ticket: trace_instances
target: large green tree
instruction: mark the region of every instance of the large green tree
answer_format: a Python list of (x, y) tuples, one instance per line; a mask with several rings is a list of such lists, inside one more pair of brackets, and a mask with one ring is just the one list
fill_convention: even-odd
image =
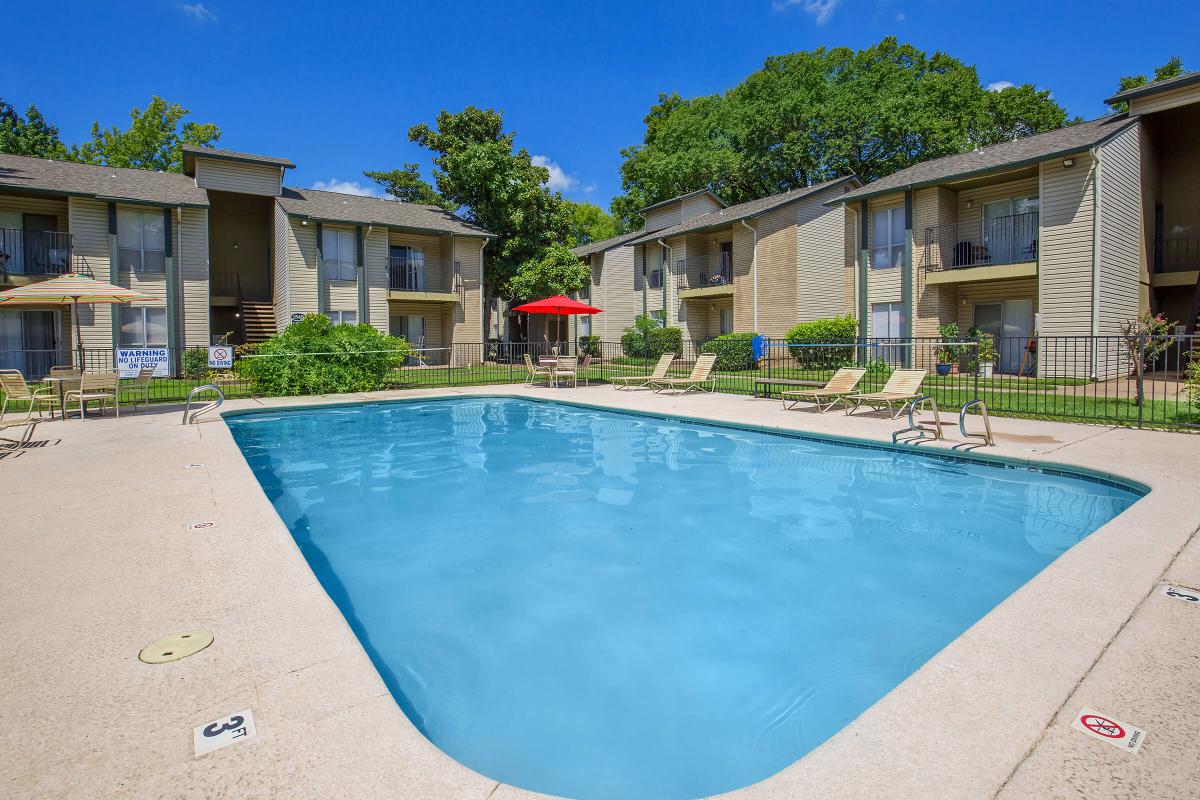
[(61, 141), (58, 128), (48, 123), (36, 106), (31, 104), (23, 116), (10, 104), (0, 98), (0, 153), (20, 155), (51, 159), (63, 159), (68, 157), (69, 151)]
[(612, 211), (623, 230), (641, 225), (638, 208), (706, 186), (730, 203), (754, 199), (852, 172), (869, 181), (924, 160), (1066, 125), (1067, 113), (1045, 92), (1027, 84), (990, 92), (982, 86), (975, 68), (941, 52), (929, 54), (889, 37), (866, 49), (823, 48), (767, 58), (764, 67), (724, 94), (685, 99), (676, 94), (664, 94), (646, 117), (643, 143), (623, 150), (621, 172), (624, 195), (613, 200)]
[(570, 247), (574, 247), (611, 238), (618, 234), (614, 218), (600, 207), (592, 203), (563, 200), (571, 219), (567, 242)]
[(440, 195), (436, 189), (421, 177), (419, 164), (406, 161), (401, 168), (388, 171), (364, 171), (364, 176), (379, 184), (391, 196), (401, 201), (436, 206), (449, 210), (453, 209), (453, 203)]
[(550, 246), (566, 241), (570, 228), (570, 216), (560, 196), (547, 190), (548, 169), (534, 165), (527, 150), (514, 148), (515, 133), (505, 131), (500, 112), (469, 106), (459, 113), (439, 112), (434, 126), (420, 124), (410, 128), (409, 139), (433, 152), (433, 174), (437, 193), (471, 222), (499, 236), (486, 252), (484, 282), (484, 330), (488, 330), (492, 300), (497, 296), (512, 297), (510, 284), (522, 265), (541, 258)]
[[(1119, 78), (1118, 92), (1140, 87), (1152, 83), (1177, 77), (1185, 72), (1182, 59), (1178, 56), (1171, 56), (1166, 63), (1154, 70), (1153, 79), (1144, 75), (1126, 76)], [(1128, 111), (1128, 103), (1121, 102), (1113, 105), (1116, 111), (1123, 112)]]
[(130, 126), (124, 130), (114, 126), (102, 130), (98, 121), (93, 124), (90, 141), (71, 148), (71, 159), (87, 163), (118, 167), (126, 167), (157, 170), (167, 172), (182, 172), (182, 146), (186, 144), (198, 146), (213, 146), (220, 137), (220, 129), (214, 124), (185, 120), (191, 113), (182, 106), (155, 96), (144, 110), (135, 107), (130, 113)]
[(514, 300), (530, 301), (556, 295), (569, 295), (582, 289), (586, 286), (591, 276), (590, 268), (574, 255), (566, 244), (558, 243), (550, 246), (539, 257), (524, 263), (510, 281), (509, 289)]

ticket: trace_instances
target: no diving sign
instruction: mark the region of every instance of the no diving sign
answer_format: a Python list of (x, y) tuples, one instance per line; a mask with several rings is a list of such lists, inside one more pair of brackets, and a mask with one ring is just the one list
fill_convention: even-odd
[(208, 349), (208, 367), (212, 369), (228, 369), (233, 367), (233, 348), (225, 345), (211, 346)]
[(1072, 724), (1072, 728), (1104, 741), (1132, 754), (1137, 753), (1145, 739), (1145, 731), (1118, 721), (1085, 707), (1076, 714)]

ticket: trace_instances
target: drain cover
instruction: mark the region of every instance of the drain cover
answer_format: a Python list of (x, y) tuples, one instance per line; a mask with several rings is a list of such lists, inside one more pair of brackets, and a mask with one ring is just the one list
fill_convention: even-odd
[(206, 648), (213, 643), (214, 637), (209, 631), (197, 630), (173, 634), (144, 647), (139, 653), (139, 660), (149, 664), (156, 664), (172, 662), (194, 654)]

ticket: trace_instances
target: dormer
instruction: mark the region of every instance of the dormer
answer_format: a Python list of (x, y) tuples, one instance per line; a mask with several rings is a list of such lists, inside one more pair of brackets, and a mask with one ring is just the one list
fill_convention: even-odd
[(679, 224), (691, 218), (716, 211), (726, 207), (725, 203), (708, 189), (702, 189), (659, 202), (643, 209), (639, 212), (645, 221), (645, 230), (649, 232), (660, 230)]
[(282, 193), (283, 177), (286, 169), (295, 168), (294, 163), (287, 159), (190, 145), (183, 145), (183, 174), (193, 178), (197, 187), (218, 191), (277, 197)]

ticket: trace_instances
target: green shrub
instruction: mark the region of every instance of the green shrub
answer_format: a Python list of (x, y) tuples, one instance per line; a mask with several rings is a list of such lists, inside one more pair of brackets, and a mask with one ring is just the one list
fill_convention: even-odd
[(601, 338), (595, 334), (588, 336), (580, 336), (578, 341), (579, 355), (590, 355), (594, 358), (599, 358), (601, 355)]
[(847, 347), (789, 347), (790, 355), (803, 367), (839, 367), (854, 363), (855, 349), (852, 345), (858, 337), (858, 322), (852, 315), (846, 315), (827, 319), (815, 320), (798, 324), (789, 330), (786, 338), (789, 345), (826, 345), (847, 342)]
[(715, 369), (719, 371), (738, 371), (754, 369), (756, 365), (753, 352), (753, 341), (757, 334), (753, 333), (732, 333), (716, 337), (704, 343), (701, 348), (701, 353), (713, 353), (717, 355)]
[(682, 354), (683, 332), (679, 327), (663, 327), (659, 321), (647, 315), (638, 315), (633, 326), (624, 330), (621, 339), (622, 351), (626, 357), (656, 359), (666, 352)]
[(351, 325), (346, 324), (334, 325), (324, 315), (310, 314), (255, 347), (236, 363), (237, 374), (251, 383), (256, 393), (275, 396), (368, 391), (383, 388), (385, 379), (393, 369), (402, 365), (411, 348), (405, 340), (383, 334), (367, 324)]
[(1200, 411), (1200, 357), (1193, 355), (1188, 362), (1185, 373), (1185, 390), (1189, 403), (1194, 410)]
[(207, 349), (189, 349), (184, 351), (182, 359), (182, 371), (183, 377), (194, 380), (198, 380), (204, 378), (208, 371), (208, 353)]

